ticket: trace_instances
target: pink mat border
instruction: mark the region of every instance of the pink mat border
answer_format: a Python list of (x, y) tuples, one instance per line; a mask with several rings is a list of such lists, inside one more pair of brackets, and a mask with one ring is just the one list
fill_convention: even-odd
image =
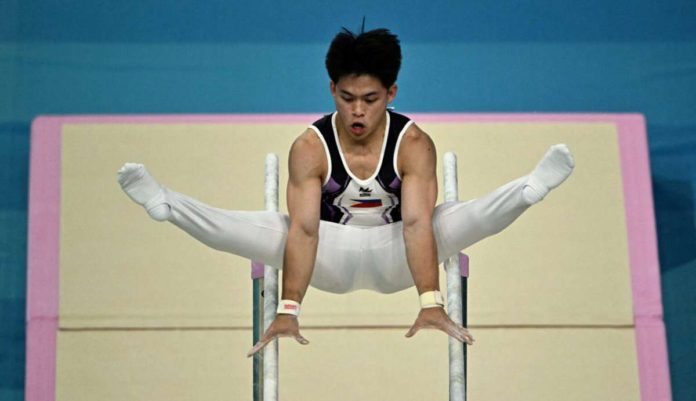
[[(59, 246), (61, 129), (64, 124), (149, 123), (169, 124), (196, 123), (219, 124), (241, 123), (285, 124), (290, 123), (307, 124), (322, 114), (240, 114), (236, 115), (148, 115), (46, 116), (38, 117), (32, 125), (30, 168), (27, 313), (27, 359), (25, 400), (30, 401), (54, 401), (56, 380), (56, 338), (58, 327), (59, 285)], [(644, 116), (636, 114), (507, 114), (415, 113), (410, 115), (415, 121), (444, 123), (559, 122), (611, 123), (617, 126), (621, 162), (628, 240), (641, 397), (643, 401), (672, 400), (665, 331), (662, 314), (659, 265), (657, 254), (649, 158)]]
[(61, 126), (65, 120), (60, 118), (39, 118), (32, 123), (30, 165), (28, 232), (27, 324), (25, 400), (32, 401), (46, 400), (51, 401), (55, 400), (56, 368), (55, 364), (58, 323), (59, 289), (59, 252), (61, 153)]

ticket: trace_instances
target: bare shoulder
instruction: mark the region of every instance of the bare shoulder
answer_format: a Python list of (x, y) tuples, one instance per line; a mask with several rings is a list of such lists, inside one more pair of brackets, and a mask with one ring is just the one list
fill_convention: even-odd
[(403, 174), (407, 174), (414, 170), (420, 170), (425, 168), (429, 170), (435, 168), (436, 160), (436, 149), (434, 143), (428, 134), (415, 124), (412, 124), (403, 135), (398, 151), (398, 155), (397, 162), (399, 170)]
[(297, 137), (294, 141), (291, 148), (291, 152), (300, 152), (304, 155), (306, 154), (317, 153), (321, 155), (324, 151), (322, 142), (318, 135), (315, 131), (308, 127), (304, 132)]
[(295, 139), (290, 149), (289, 160), (289, 169), (291, 177), (315, 177), (319, 176), (323, 179), (326, 173), (328, 165), (323, 144), (317, 133), (310, 128), (308, 128), (300, 135)]

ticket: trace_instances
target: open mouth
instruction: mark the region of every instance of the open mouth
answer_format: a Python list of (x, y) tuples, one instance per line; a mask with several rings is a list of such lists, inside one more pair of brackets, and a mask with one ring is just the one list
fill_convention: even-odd
[(353, 133), (360, 134), (364, 132), (365, 128), (364, 124), (360, 123), (353, 123), (351, 126), (351, 130)]

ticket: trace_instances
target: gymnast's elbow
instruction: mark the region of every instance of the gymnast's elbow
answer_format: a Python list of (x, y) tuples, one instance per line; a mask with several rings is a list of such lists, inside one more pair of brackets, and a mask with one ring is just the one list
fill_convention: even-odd
[(289, 239), (293, 237), (297, 239), (307, 240), (312, 241), (318, 241), (319, 235), (319, 219), (309, 218), (311, 219), (298, 219), (292, 220), (289, 228), (288, 235)]
[(410, 237), (430, 234), (431, 236), (433, 232), (432, 223), (432, 214), (424, 213), (416, 213), (412, 214), (405, 214), (402, 216), (403, 228), (403, 235), (407, 241)]

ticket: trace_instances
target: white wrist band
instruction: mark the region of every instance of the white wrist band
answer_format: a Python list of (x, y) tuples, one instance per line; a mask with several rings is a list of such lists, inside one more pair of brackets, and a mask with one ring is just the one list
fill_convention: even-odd
[(289, 314), (299, 316), (300, 310), (300, 303), (292, 300), (281, 300), (278, 305), (277, 314)]
[(424, 293), (420, 295), (420, 303), (422, 309), (429, 308), (440, 307), (444, 307), (444, 299), (440, 291), (429, 291)]

